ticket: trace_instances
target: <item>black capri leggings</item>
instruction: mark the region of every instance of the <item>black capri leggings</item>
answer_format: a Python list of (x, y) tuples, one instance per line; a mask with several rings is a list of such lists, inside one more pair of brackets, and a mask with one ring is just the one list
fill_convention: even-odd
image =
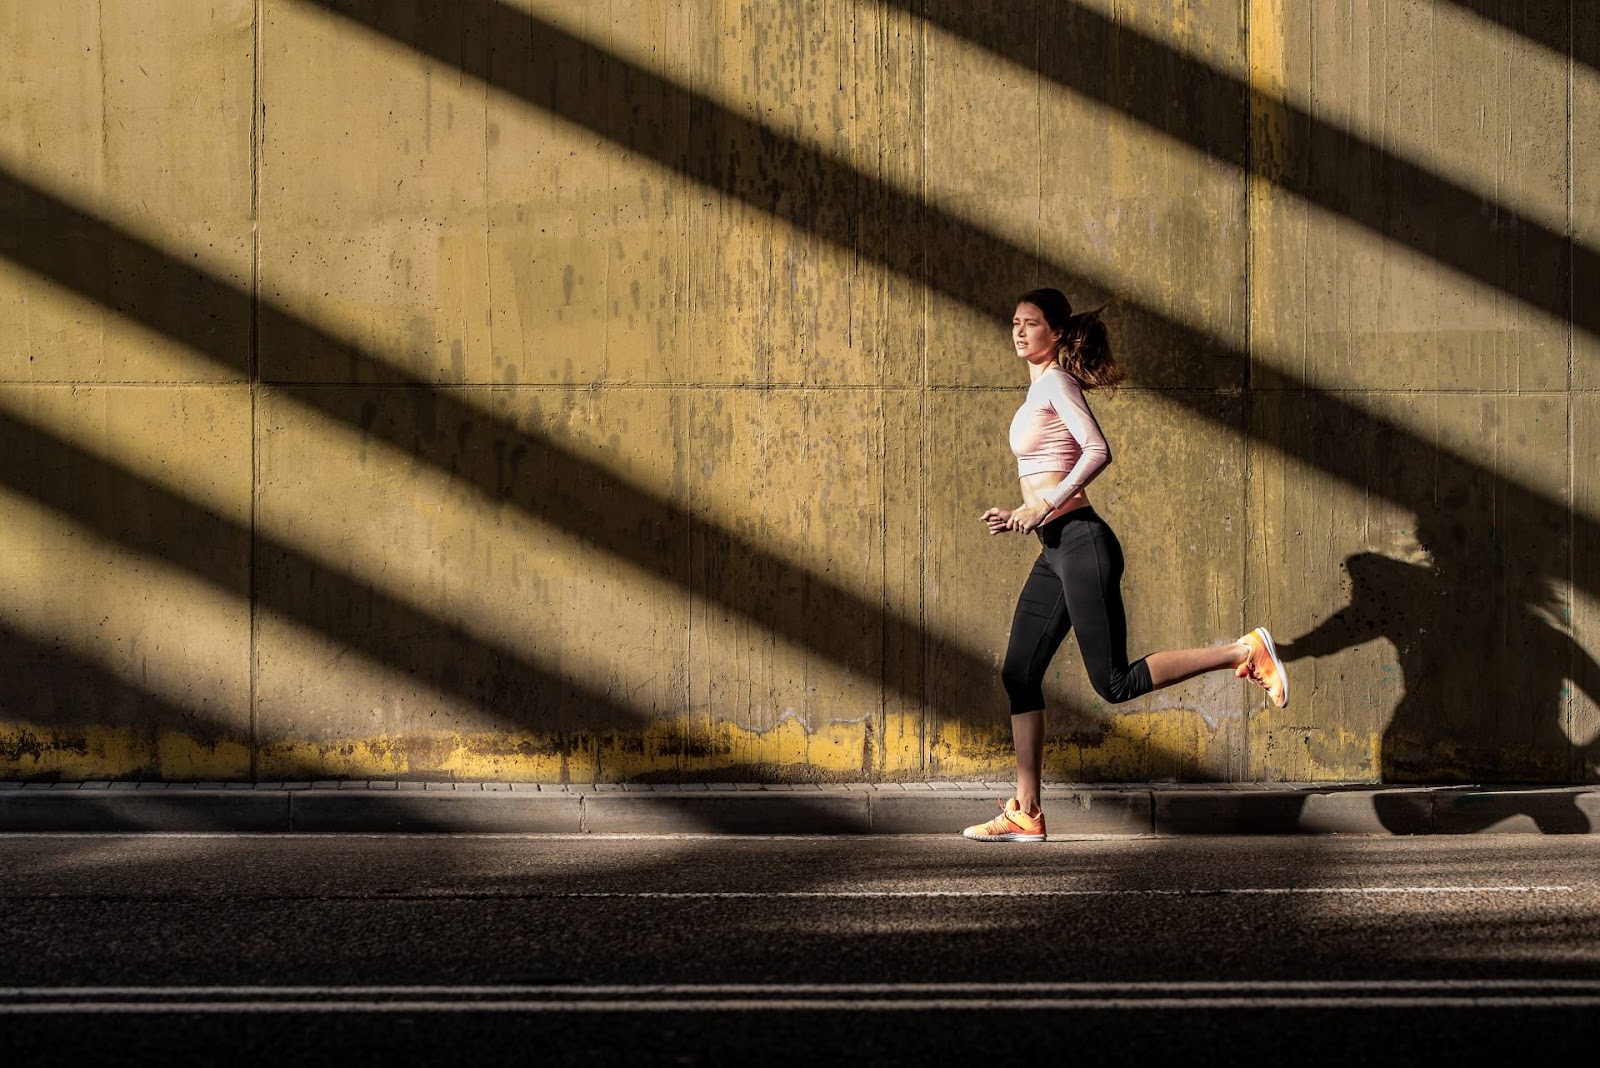
[(1043, 548), (1023, 588), (1016, 607), (1002, 675), (1013, 715), (1044, 709), (1042, 683), (1049, 663), (1070, 629), (1076, 628), (1081, 657), (1095, 691), (1108, 703), (1125, 702), (1148, 693), (1153, 688), (1149, 668), (1143, 659), (1130, 665), (1127, 658), (1125, 613), (1120, 591), (1124, 562), (1121, 546), (1110, 526), (1089, 507), (1074, 510), (1036, 529)]

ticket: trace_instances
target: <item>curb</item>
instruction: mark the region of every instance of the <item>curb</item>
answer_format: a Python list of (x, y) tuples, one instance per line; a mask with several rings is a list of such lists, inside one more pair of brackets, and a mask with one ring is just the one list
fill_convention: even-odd
[[(734, 784), (667, 786), (541, 786), (537, 784), (376, 782), (189, 784), (103, 783), (0, 783), (0, 832), (451, 833), (949, 834), (992, 815), (1007, 784), (934, 783), (813, 786)], [(1205, 787), (1146, 783), (1088, 787), (1058, 784), (1045, 787), (1051, 836), (1358, 834), (1600, 833), (1600, 787), (1382, 786), (1338, 784), (1221, 784)]]

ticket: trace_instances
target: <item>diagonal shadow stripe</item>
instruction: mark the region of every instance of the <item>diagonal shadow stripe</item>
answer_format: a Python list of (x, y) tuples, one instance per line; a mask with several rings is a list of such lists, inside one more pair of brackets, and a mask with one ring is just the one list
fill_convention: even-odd
[[(952, 0), (881, 0), (1026, 69), (1036, 70), (1056, 84), (1114, 109), (1149, 128), (1260, 178), (1530, 305), (1571, 321), (1589, 333), (1600, 334), (1600, 302), (1572, 302), (1571, 273), (1600, 278), (1600, 254), (1518, 211), (1332, 125), (1213, 66), (1071, 0), (1041, 6), (1032, 0), (999, 0), (978, 5)], [(1272, 116), (1276, 141), (1252, 145), (1249, 124), (1252, 113)], [(1039, 24), (1039, 34), (1018, 34), (1016, 26)], [(1084, 57), (1115, 56), (1115, 64), (1082, 61)]]
[[(899, 664), (922, 655), (924, 631), (916, 621), (903, 617), (703, 516), (694, 516), (650, 486), (625, 479), (547, 436), (523, 430), (409, 374), (397, 366), (264, 300), (258, 308), (262, 328), (296, 349), (341, 358), (362, 378), (414, 387), (434, 432), (423, 436), (401, 420), (373, 418), (361, 390), (310, 388), (295, 391), (296, 400), (447, 474), (491, 504), (510, 505), (608, 553), (716, 600), (726, 609), (845, 667), (860, 663), (863, 635), (880, 626), (887, 661)], [(214, 321), (245, 321), (253, 308), (250, 294), (0, 170), (0, 202), (19, 224), (0, 228), (0, 255), (92, 299), (100, 299), (104, 277), (97, 271), (85, 280), (79, 263), (113, 261), (134, 277), (161, 278), (185, 299), (145, 302), (120, 295), (110, 301), (119, 312), (236, 370), (237, 353), (186, 321), (187, 309), (199, 308)], [(692, 526), (698, 556), (715, 561), (731, 581), (708, 587), (692, 583), (682, 546)], [(944, 641), (941, 654), (965, 678), (988, 678), (995, 674), (988, 657)], [(738, 581), (753, 575), (775, 576), (804, 596), (767, 599), (741, 586)], [(920, 672), (910, 666), (885, 683), (915, 701), (922, 701)], [(975, 715), (956, 704), (950, 712)]]
[[(1008, 322), (1016, 293), (1036, 281), (1041, 269), (1037, 256), (941, 207), (901, 191), (828, 152), (790, 137), (533, 15), (493, 0), (482, 0), (483, 16), (457, 9), (451, 31), (419, 26), (411, 5), (375, 0), (300, 0), (308, 6), (323, 8), (568, 122), (824, 241), (850, 250), (949, 299)], [(1239, 385), (1244, 358), (1217, 338), (1150, 307), (1141, 305), (1131, 329), (1160, 337), (1160, 350), (1193, 356), (1226, 353), (1235, 359), (1234, 368), (1215, 384), (1227, 387)], [(1051, 262), (1045, 273), (1065, 276), (1065, 288), (1106, 292), (1101, 282)]]
[[(252, 586), (257, 604), (399, 673), (466, 700), (498, 723), (547, 732), (565, 754), (577, 753), (609, 729), (633, 729), (658, 720), (662, 710), (635, 705), (547, 667), (520, 650), (476, 635), (432, 612), (318, 560), (256, 528), (256, 569), (272, 576)], [(137, 553), (172, 565), (230, 596), (246, 600), (253, 592), (245, 564), (252, 535), (245, 527), (122, 466), (65, 441), (15, 413), (0, 411), (0, 485), (29, 497), (69, 521)], [(203, 744), (247, 740), (206, 710), (177, 703), (98, 665), (0, 624), (0, 693), (22, 721), (44, 721), (70, 735), (74, 726), (109, 725), (182, 730)], [(0, 748), (0, 758), (16, 762), (48, 747), (46, 740), (21, 738)], [(762, 777), (763, 768), (721, 765), (714, 774)], [(708, 827), (720, 826), (721, 813), (702, 813)], [(357, 606), (365, 626), (351, 627), (352, 606)], [(876, 768), (862, 768), (847, 775), (876, 777)]]
[(18, 734), (0, 743), (0, 760), (15, 767), (63, 749), (88, 749), (87, 743), (73, 740), (74, 728), (87, 724), (144, 728), (151, 733), (151, 751), (156, 751), (157, 736), (164, 730), (179, 730), (200, 745), (249, 744), (245, 724), (227, 724), (206, 708), (184, 705), (141, 686), (82, 655), (63, 650), (58, 644), (45, 642), (5, 622), (0, 623), (0, 703), (0, 719), (59, 727), (56, 739)]
[(249, 574), (252, 530), (123, 466), (65, 441), (14, 412), (0, 411), (0, 484), (29, 497), (69, 521), (137, 553), (167, 563), (242, 601), (254, 596), (259, 605), (399, 673), (466, 700), (502, 722), (553, 731), (638, 726), (658, 710), (640, 708), (549, 669), (511, 646), (485, 639), (404, 598), (388, 593), (255, 528), (253, 534), (257, 582)]
[[(373, 0), (302, 0), (326, 8), (674, 170), (695, 181), (858, 254), (989, 317), (1000, 331), (1006, 328), (1017, 279), (1043, 276), (1066, 289), (1103, 293), (1113, 288), (1108, 281), (1038, 257), (977, 225), (879, 183), (830, 154), (787, 137), (528, 14), (490, 0), (487, 36), (502, 59), (495, 65), (488, 49), (453, 47), (467, 33), (442, 43), (422, 37), (392, 6)], [(1496, 486), (1499, 499), (1525, 510), (1547, 529), (1564, 529), (1571, 509), (1567, 501), (1504, 479), (1473, 459), (1318, 388), (1286, 369), (1272, 369), (1285, 397), (1314, 398), (1320, 418), (1407, 454), (1433, 456), (1443, 484)], [(1122, 304), (1149, 333), (1169, 339), (1184, 353), (1217, 352), (1242, 365), (1249, 357), (1222, 339), (1178, 321), (1161, 309), (1129, 299)], [(1369, 473), (1351, 451), (1315, 446), (1292, 434), (1266, 443), (1353, 486), (1366, 488)], [(895, 240), (883, 244), (862, 234), (853, 213), (844, 208), (853, 192), (873, 186), (872, 195), (886, 216), (890, 233), (920, 233), (924, 241)], [(1164, 390), (1161, 398), (1209, 421), (1221, 421), (1213, 394)], [(1574, 516), (1574, 534), (1580, 542), (1600, 536), (1600, 525), (1587, 515)], [(1600, 593), (1600, 576), (1581, 575), (1577, 582)], [(1228, 144), (1221, 123), (1210, 126)], [(1243, 146), (1242, 128), (1231, 143)]]
[(1600, 71), (1600, 33), (1595, 32), (1600, 23), (1592, 3), (1585, 0), (1467, 0), (1447, 0), (1452, 4), (1498, 26), (1559, 53), (1570, 55), (1575, 62), (1593, 70)]

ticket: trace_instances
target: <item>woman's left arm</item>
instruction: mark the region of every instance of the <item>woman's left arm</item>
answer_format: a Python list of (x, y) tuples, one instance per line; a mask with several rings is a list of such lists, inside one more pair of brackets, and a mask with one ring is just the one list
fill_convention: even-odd
[(1051, 374), (1046, 397), (1080, 447), (1079, 458), (1059, 485), (1041, 497), (1052, 511), (1081, 491), (1111, 463), (1111, 452), (1102, 431), (1089, 406), (1079, 383), (1069, 374)]
[(1081, 448), (1078, 459), (1059, 484), (1050, 491), (1040, 495), (1042, 503), (1036, 506), (1026, 506), (1013, 512), (1010, 527), (1025, 532), (1030, 531), (1042, 523), (1047, 516), (1082, 490), (1109, 465), (1111, 458), (1109, 446), (1084, 396), (1080, 384), (1068, 374), (1050, 374), (1045, 396)]

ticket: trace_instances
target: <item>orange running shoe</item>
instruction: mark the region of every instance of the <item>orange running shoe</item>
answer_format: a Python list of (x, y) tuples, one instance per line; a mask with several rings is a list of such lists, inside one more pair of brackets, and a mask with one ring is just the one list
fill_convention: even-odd
[(999, 815), (987, 822), (966, 828), (961, 834), (968, 839), (989, 842), (1042, 842), (1046, 840), (1046, 829), (1042, 811), (1031, 816), (1023, 812), (1017, 799), (1013, 798), (1007, 801)]
[(1287, 707), (1289, 697), (1289, 685), (1286, 670), (1277, 655), (1271, 635), (1264, 627), (1258, 627), (1238, 640), (1250, 649), (1249, 657), (1236, 670), (1236, 677), (1246, 678), (1266, 690), (1274, 705), (1279, 708)]

